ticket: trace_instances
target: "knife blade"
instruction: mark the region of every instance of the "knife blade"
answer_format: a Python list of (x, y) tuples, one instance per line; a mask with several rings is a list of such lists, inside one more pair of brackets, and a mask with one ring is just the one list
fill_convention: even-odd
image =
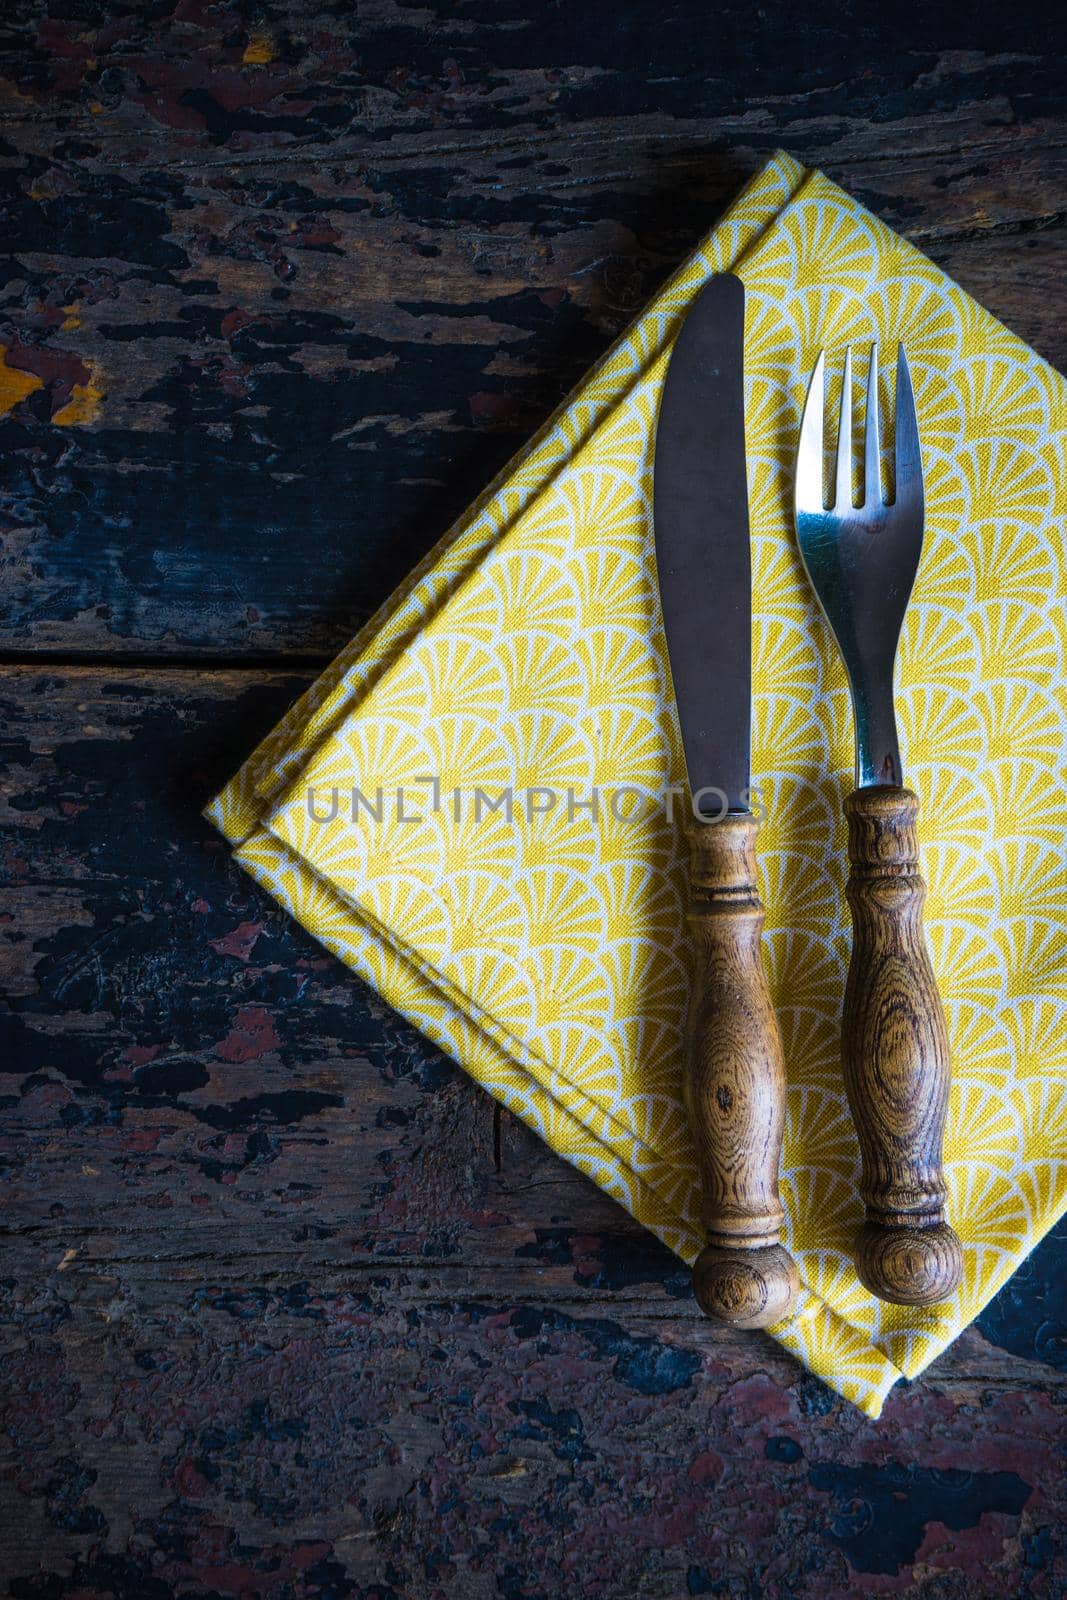
[(751, 708), (751, 574), (744, 425), (744, 286), (733, 275), (718, 275), (700, 291), (677, 337), (664, 382), (655, 441), (653, 515), (662, 612), (694, 815), (688, 830), (690, 849), (690, 922), (697, 949), (688, 1009), (683, 1090), (701, 1180), (704, 1244), (693, 1267), (695, 1297), (708, 1314), (739, 1327), (765, 1327), (783, 1320), (792, 1308), (799, 1282), (795, 1265), (781, 1244), (782, 1211), (777, 1183), (784, 1124), (785, 1074), (776, 1018), (762, 962), (761, 937), (765, 913), (758, 894), (755, 849), (756, 822), (748, 808)]
[(710, 814), (724, 809), (719, 790), (730, 810), (747, 810), (750, 773), (751, 680), (751, 575), (743, 395), (744, 286), (734, 274), (718, 274), (708, 281), (688, 314), (670, 359), (660, 406), (655, 449), (653, 508), (656, 559), (668, 652), (694, 809)]

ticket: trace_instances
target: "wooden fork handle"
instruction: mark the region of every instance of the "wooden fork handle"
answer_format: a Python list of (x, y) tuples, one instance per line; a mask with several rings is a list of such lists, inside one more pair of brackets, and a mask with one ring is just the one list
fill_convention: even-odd
[(842, 1023), (842, 1057), (845, 1085), (862, 1155), (861, 1191), (867, 1215), (857, 1243), (856, 1268), (861, 1281), (883, 1300), (904, 1305), (927, 1305), (948, 1297), (958, 1284), (962, 1265), (961, 1243), (946, 1221), (942, 1149), (949, 1088), (949, 1050), (944, 1014), (923, 934), (922, 909), (927, 891), (919, 867), (916, 827), (919, 800), (908, 789), (883, 786), (857, 789), (845, 800), (851, 870), (846, 891), (854, 928)]
[(707, 1240), (693, 1269), (695, 1295), (706, 1314), (741, 1328), (766, 1327), (783, 1319), (791, 1310), (799, 1284), (795, 1264), (779, 1242), (783, 1213), (777, 1189), (784, 1120), (785, 1075), (779, 1033), (761, 958), (761, 933), (765, 916), (756, 885), (755, 820), (748, 814), (730, 814), (719, 822), (696, 825), (690, 829), (691, 873), (689, 920), (697, 946), (697, 965), (688, 1013), (685, 1101), (696, 1149), (703, 1193), (701, 1217)]

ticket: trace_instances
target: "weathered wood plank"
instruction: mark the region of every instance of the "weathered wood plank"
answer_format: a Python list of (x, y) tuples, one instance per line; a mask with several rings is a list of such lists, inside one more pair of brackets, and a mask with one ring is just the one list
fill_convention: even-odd
[(21, 0), (0, 62), (3, 214), (13, 246), (0, 295), (4, 549), (0, 650), (247, 659), (329, 657), (603, 350), (761, 160), (780, 143), (828, 171), (925, 248), (1056, 364), (1067, 364), (1065, 336), (1048, 288), (1062, 281), (1067, 160), (1062, 73), (1040, 32), (1009, 49), (1007, 29), (981, 25), (936, 7), (909, 38), (888, 21), (859, 33), (828, 4), (787, 20), (804, 75), (780, 43), (788, 9), (726, 6), (711, 33), (702, 4), (662, 9), (648, 0), (577, 23), (554, 6), (535, 22), (520, 6), (411, 7), (381, 0), (360, 9), (358, 30), (300, 3), (267, 6), (251, 22), (236, 5), (181, 8), (171, 16), (90, 5), (59, 18), (36, 0)]
[[(662, 254), (651, 265), (612, 228), (541, 265), (521, 292), (412, 270), (399, 309), (368, 305), (344, 308), (340, 286), (309, 294), (305, 309), (258, 312), (269, 292), (262, 284), (233, 282), (194, 308), (199, 331), (188, 332), (190, 304), (180, 289), (159, 291), (139, 283), (131, 295), (81, 308), (82, 327), (61, 337), (83, 367), (107, 372), (108, 396), (95, 423), (68, 429), (52, 426), (47, 409), (70, 392), (65, 380), (30, 395), (0, 425), (13, 513), (5, 533), (0, 646), (14, 652), (88, 651), (219, 657), (327, 656), (342, 644), (576, 380), (664, 269)], [(1067, 229), (931, 246), (940, 264), (1057, 364), (1067, 365), (1067, 342), (1057, 294), (1067, 256)], [(371, 268), (385, 274), (396, 255), (392, 236), (378, 239)]]
[(20, 1283), (6, 1292), (11, 1322), (4, 1353), (6, 1438), (0, 1484), (0, 1562), (15, 1595), (347, 1595), (424, 1596), (583, 1593), (673, 1600), (681, 1592), (817, 1598), (880, 1594), (1038, 1595), (1062, 1568), (1064, 1394), (962, 1378), (954, 1386), (928, 1382), (898, 1395), (875, 1425), (784, 1366), (771, 1350), (703, 1349), (672, 1327), (630, 1326), (605, 1307), (591, 1314), (514, 1302), (505, 1291), (412, 1304), (386, 1283), (336, 1288), (283, 1279), (255, 1293), (214, 1284), (166, 1285), (149, 1298), (120, 1270), (86, 1279), (70, 1271)]
[(731, 0), (710, 17), (695, 0), (681, 0), (666, 11), (653, 0), (632, 0), (624, 8), (594, 0), (581, 14), (556, 4), (535, 10), (513, 0), (411, 5), (399, 0), (363, 0), (356, 25), (345, 27), (332, 7), (298, 0), (269, 0), (252, 15), (234, 2), (156, 10), (88, 2), (65, 11), (37, 0), (13, 0), (6, 10), (0, 53), (18, 97), (12, 113), (34, 123), (62, 114), (76, 130), (106, 131), (179, 153), (204, 146), (225, 155), (309, 149), (328, 154), (352, 138), (382, 144), (399, 136), (523, 136), (528, 128), (580, 126), (601, 115), (616, 124), (641, 116), (690, 121), (745, 116), (766, 141), (775, 125), (822, 123), (827, 144), (864, 121), (885, 127), (882, 149), (927, 119), (962, 120), (974, 105), (997, 106), (1003, 121), (1024, 129), (1043, 126), (1063, 110), (1064, 88), (1057, 41), (1040, 0), (1022, 0), (1010, 11), (957, 1), (910, 14), (847, 15), (827, 0), (813, 0), (800, 14), (784, 0), (772, 0), (757, 13)]

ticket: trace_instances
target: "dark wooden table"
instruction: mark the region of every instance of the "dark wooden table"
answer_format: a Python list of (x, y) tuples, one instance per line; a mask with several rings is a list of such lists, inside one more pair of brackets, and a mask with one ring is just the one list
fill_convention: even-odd
[(1067, 365), (1067, 88), (1056, 7), (973, 3), (916, 8), (606, 0), (369, 0), (356, 6), (283, 0), (9, 0), (0, 28), (5, 245), (0, 381), (4, 508), (2, 588), (5, 1241), (0, 1576), (19, 1600), (200, 1597), (596, 1597), (1063, 1596), (1067, 1229), (1046, 1241), (971, 1331), (871, 1424), (759, 1335), (733, 1335), (701, 1321), (680, 1264), (489, 1100), (258, 892), (197, 813), (214, 788), (617, 332), (776, 145), (828, 170), (1059, 366)]

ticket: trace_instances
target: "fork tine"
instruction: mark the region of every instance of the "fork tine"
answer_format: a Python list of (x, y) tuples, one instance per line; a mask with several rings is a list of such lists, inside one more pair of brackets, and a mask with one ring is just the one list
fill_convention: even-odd
[(921, 517), (924, 504), (922, 464), (914, 396), (909, 367), (903, 343), (899, 343), (896, 382), (895, 465), (895, 506), (907, 507)]
[(878, 392), (879, 372), (877, 342), (871, 345), (866, 397), (864, 478), (863, 502), (868, 508), (874, 505), (880, 506), (884, 503), (881, 482), (881, 441)]
[(840, 406), (836, 462), (836, 481), (834, 508), (839, 512), (853, 508), (853, 446), (852, 423), (852, 353), (849, 345), (845, 352), (844, 372)]
[(795, 478), (795, 500), (798, 508), (812, 511), (824, 509), (823, 471), (824, 361), (824, 353), (820, 350), (809, 384), (804, 408), (798, 445)]

